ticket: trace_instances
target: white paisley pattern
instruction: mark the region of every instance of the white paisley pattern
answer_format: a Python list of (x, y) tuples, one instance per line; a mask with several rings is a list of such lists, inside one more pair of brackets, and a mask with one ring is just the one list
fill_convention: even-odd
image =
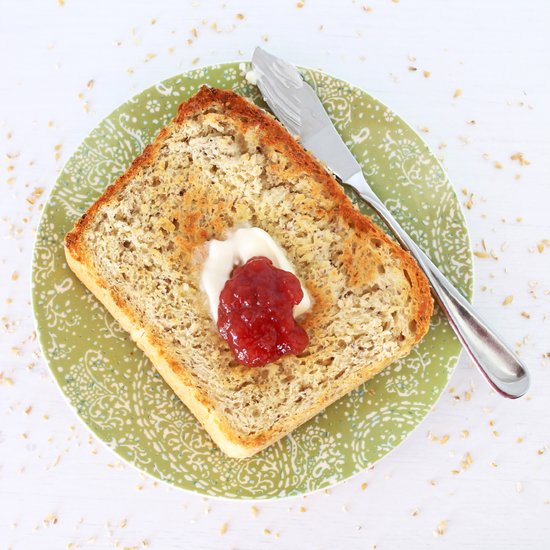
[[(281, 497), (320, 489), (346, 478), (378, 460), (397, 445), (422, 420), (444, 388), (461, 349), (444, 318), (436, 312), (428, 335), (408, 357), (396, 362), (385, 371), (258, 456), (245, 460), (231, 460), (222, 454), (125, 333), (91, 294), (75, 279), (65, 263), (62, 246), (63, 237), (80, 214), (87, 208), (174, 115), (179, 104), (196, 92), (201, 84), (230, 88), (264, 106), (255, 87), (248, 85), (236, 63), (200, 69), (168, 80), (137, 95), (108, 116), (79, 147), (62, 172), (45, 209), (36, 241), (33, 274), (33, 301), (43, 349), (52, 372), (69, 401), (89, 427), (119, 455), (142, 470), (177, 486), (205, 494), (236, 498), (266, 498)], [(315, 70), (304, 70), (305, 78), (313, 85), (355, 156), (361, 161), (368, 181), (404, 226), (448, 276), (470, 295), (472, 270), (468, 237), (458, 201), (439, 163), (416, 134), (399, 117), (363, 91)]]

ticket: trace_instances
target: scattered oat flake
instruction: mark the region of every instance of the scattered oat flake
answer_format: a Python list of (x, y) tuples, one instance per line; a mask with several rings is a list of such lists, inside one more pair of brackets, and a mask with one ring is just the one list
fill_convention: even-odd
[(34, 189), (32, 193), (26, 198), (26, 202), (31, 205), (34, 205), (37, 199), (39, 199), (42, 195), (44, 191), (44, 189), (40, 187)]
[(410, 513), (411, 516), (414, 517), (418, 516), (419, 512), (419, 509), (417, 508), (415, 508), (411, 510)]
[(523, 485), (520, 481), (516, 482), (516, 491), (517, 493), (521, 493), (523, 490)]
[(475, 257), (486, 259), (486, 258), (490, 258), (490, 256), (487, 252), (483, 251), (474, 251), (473, 253)]
[(196, 57), (198, 58), (194, 58), (192, 61), (192, 65), (196, 65), (199, 61), (200, 58)]
[(461, 468), (465, 470), (469, 468), (473, 463), (473, 459), (470, 452), (467, 452), (464, 456), (460, 462), (460, 464)]
[(241, 13), (237, 13), (235, 16), (235, 18), (239, 20), (243, 20), (245, 19), (245, 15)]
[(297, 2), (296, 7), (299, 9), (303, 8), (305, 4), (305, 2), (301, 1), (299, 2)]
[(65, 4), (65, 0), (57, 0), (58, 6), (63, 7)]
[(431, 72), (427, 70), (423, 70), (423, 74), (424, 78), (429, 78), (431, 76)]
[(119, 524), (119, 528), (125, 528), (127, 525), (127, 519), (125, 518), (121, 520)]
[(459, 88), (458, 88), (454, 91), (453, 98), (457, 98), (461, 96), (462, 94), (462, 90)]
[(308, 510), (303, 506), (300, 506), (299, 511), (300, 513), (304, 513)]
[(490, 465), (491, 467), (496, 468), (498, 467), (498, 464), (496, 462), (492, 461), (491, 460)]
[(443, 521), (440, 521), (436, 529), (433, 533), (436, 537), (444, 535), (446, 530), (447, 522), (446, 520), (441, 520)]
[(271, 534), (271, 530), (266, 528), (263, 529), (263, 534), (265, 535), (269, 535)]
[(250, 510), (251, 516), (253, 519), (257, 518), (259, 512), (257, 507), (256, 506), (252, 506)]
[(363, 482), (360, 487), (362, 491), (366, 490), (368, 486), (368, 483), (367, 482)]
[(513, 297), (511, 294), (504, 299), (503, 304), (505, 306), (511, 304), (513, 301)]
[(447, 443), (450, 438), (450, 436), (448, 435), (444, 435), (440, 438), (439, 443), (441, 445), (445, 445), (443, 444)]
[(45, 526), (47, 526), (56, 525), (58, 522), (58, 518), (56, 514), (50, 512), (44, 519), (43, 522)]
[(494, 163), (494, 167), (499, 170), (503, 168), (503, 166), (500, 162), (496, 161)]
[(544, 449), (538, 449), (537, 451), (537, 455), (539, 455), (539, 456), (544, 454), (546, 449), (542, 448)]
[[(524, 440), (524, 438), (520, 436), (518, 436), (516, 441), (517, 441), (518, 444), (521, 444)], [(550, 354), (549, 355), (550, 357)]]
[(146, 63), (152, 60), (157, 57), (157, 54), (155, 53), (148, 53), (145, 58), (144, 61)]
[(411, 66), (409, 66), (408, 69), (409, 71), (414, 72), (418, 70), (417, 67)]
[(514, 161), (518, 161), (521, 166), (526, 166), (531, 164), (531, 162), (524, 158), (523, 153), (519, 152), (512, 154), (509, 158)]
[(17, 281), (19, 279), (19, 275), (18, 273), (14, 271), (11, 276), (11, 280), (13, 281)]
[(3, 372), (0, 372), (0, 385), (4, 384), (7, 386), (13, 386), (13, 379), (6, 376), (5, 377)]
[(462, 439), (465, 439), (469, 437), (469, 431), (467, 430), (462, 430), (460, 433)]
[(219, 533), (221, 536), (225, 535), (228, 529), (228, 523), (226, 522), (224, 522), (219, 529)]

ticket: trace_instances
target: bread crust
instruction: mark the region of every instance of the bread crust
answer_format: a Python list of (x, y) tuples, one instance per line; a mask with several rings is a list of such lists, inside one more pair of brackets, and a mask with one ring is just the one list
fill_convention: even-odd
[(132, 163), (126, 172), (116, 180), (82, 216), (65, 238), (65, 252), (68, 264), (75, 274), (102, 303), (150, 359), (157, 370), (178, 396), (197, 418), (223, 452), (234, 458), (249, 457), (275, 442), (314, 416), (330, 404), (348, 393), (394, 360), (407, 354), (428, 330), (433, 307), (428, 281), (410, 254), (391, 241), (374, 222), (355, 208), (338, 183), (311, 154), (304, 150), (274, 118), (234, 92), (214, 88), (202, 87), (198, 93), (180, 106), (172, 124), (181, 125), (186, 119), (216, 106), (221, 106), (226, 115), (238, 121), (242, 131), (256, 129), (263, 145), (276, 146), (305, 172), (320, 182), (338, 205), (340, 215), (363, 236), (382, 240), (394, 256), (399, 259), (403, 270), (407, 272), (411, 282), (411, 298), (416, 307), (413, 318), (417, 325), (415, 339), (396, 356), (369, 366), (368, 370), (350, 379), (329, 399), (324, 395), (315, 404), (298, 416), (289, 419), (277, 426), (253, 437), (243, 437), (234, 431), (223, 416), (218, 413), (206, 394), (198, 389), (180, 364), (166, 353), (154, 334), (148, 331), (119, 295), (107, 285), (94, 268), (82, 240), (83, 235), (96, 213), (115, 196), (140, 169), (153, 163), (159, 150), (170, 133), (167, 127), (161, 130), (154, 141)]

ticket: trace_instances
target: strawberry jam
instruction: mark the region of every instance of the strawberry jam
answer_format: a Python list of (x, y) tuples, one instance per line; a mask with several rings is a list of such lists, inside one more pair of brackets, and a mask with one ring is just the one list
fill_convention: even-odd
[(242, 364), (253, 367), (262, 366), (286, 354), (297, 354), (303, 352), (309, 341), (307, 334), (303, 328), (297, 324), (293, 316), (293, 306), (299, 304), (303, 297), (303, 292), (299, 281), (295, 275), (275, 267), (268, 258), (258, 256), (252, 258), (242, 266), (235, 268), (230, 279), (226, 283), (220, 295), (218, 314), (218, 328), (221, 335), (228, 343), (237, 360)]

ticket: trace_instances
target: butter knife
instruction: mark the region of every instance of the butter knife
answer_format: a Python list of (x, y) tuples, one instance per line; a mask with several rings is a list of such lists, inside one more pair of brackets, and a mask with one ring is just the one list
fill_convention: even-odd
[(471, 305), (409, 236), (369, 186), (363, 175), (361, 167), (349, 150), (336, 130), (315, 92), (303, 79), (297, 68), (287, 62), (268, 53), (257, 46), (252, 57), (253, 75), (264, 99), (277, 118), (292, 134), (300, 137), (303, 146), (328, 166), (344, 186), (351, 188), (358, 196), (375, 210), (403, 247), (411, 253), (428, 278), (433, 294), (465, 349), (490, 385), (500, 394), (509, 398), (518, 398), (525, 394), (529, 386), (529, 374), (517, 357), (481, 318)]

